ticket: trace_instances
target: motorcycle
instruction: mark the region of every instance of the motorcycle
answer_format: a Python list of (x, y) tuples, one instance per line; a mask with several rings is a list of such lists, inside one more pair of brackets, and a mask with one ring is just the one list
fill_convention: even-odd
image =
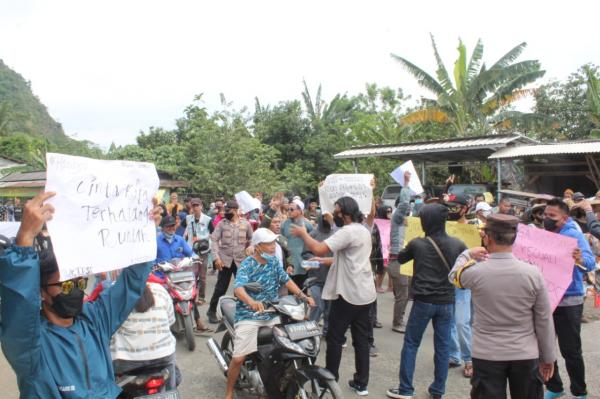
[(179, 336), (183, 334), (185, 337), (187, 346), (190, 351), (194, 351), (196, 343), (193, 331), (194, 326), (193, 307), (197, 295), (195, 270), (198, 260), (190, 258), (183, 258), (176, 263), (168, 262), (159, 263), (156, 268), (164, 273), (165, 277), (164, 281), (165, 287), (173, 299), (176, 319), (175, 323), (171, 327), (174, 334)]
[(156, 365), (146, 366), (138, 369), (132, 370), (124, 374), (116, 376), (116, 383), (123, 390), (117, 399), (134, 399), (138, 398), (151, 399), (181, 399), (177, 389), (173, 390), (167, 390), (169, 380), (177, 377), (170, 373), (168, 368), (163, 365), (158, 364)]
[[(275, 302), (265, 303), (265, 312), (277, 313), (282, 323), (272, 327), (261, 327), (258, 333), (258, 351), (247, 356), (235, 388), (247, 390), (252, 393), (271, 398), (291, 399), (296, 398), (308, 399), (327, 398), (336, 399), (344, 397), (332, 373), (325, 369), (314, 364), (319, 352), (321, 332), (316, 322), (307, 321), (308, 305), (296, 297), (290, 295), (281, 297)], [(207, 341), (207, 345), (225, 376), (233, 353), (234, 322), (237, 298), (224, 296), (218, 301), (217, 316), (220, 322), (217, 332), (225, 331), (220, 345), (212, 338)], [(259, 293), (262, 289), (259, 283), (248, 283), (244, 288), (251, 293)], [(304, 290), (308, 289), (317, 279), (309, 277), (304, 284)]]

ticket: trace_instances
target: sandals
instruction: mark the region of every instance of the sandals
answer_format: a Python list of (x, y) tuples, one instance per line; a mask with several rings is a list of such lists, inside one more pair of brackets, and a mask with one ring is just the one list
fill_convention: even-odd
[(465, 368), (464, 366), (463, 374), (465, 378), (471, 378), (473, 375), (473, 368), (472, 363), (465, 363)]
[(194, 335), (198, 335), (200, 336), (213, 332), (213, 329), (209, 327), (199, 328), (197, 326), (193, 328), (193, 331)]

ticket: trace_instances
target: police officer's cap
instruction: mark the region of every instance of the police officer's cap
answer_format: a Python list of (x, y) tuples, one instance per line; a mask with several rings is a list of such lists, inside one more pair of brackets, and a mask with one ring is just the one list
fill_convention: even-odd
[(487, 218), (486, 223), (485, 230), (492, 231), (500, 233), (511, 233), (516, 231), (519, 220), (516, 216), (501, 214), (492, 214)]

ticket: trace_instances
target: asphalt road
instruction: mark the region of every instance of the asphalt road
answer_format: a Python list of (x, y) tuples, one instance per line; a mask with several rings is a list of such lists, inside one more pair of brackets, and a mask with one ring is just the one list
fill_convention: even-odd
[[(182, 399), (205, 399), (222, 398), (224, 394), (225, 379), (206, 346), (206, 337), (196, 337), (197, 345), (195, 352), (189, 352), (182, 341), (178, 342), (177, 359), (184, 378), (180, 388)], [(379, 319), (385, 328), (375, 330), (376, 344), (380, 353), (378, 357), (372, 358), (369, 389), (369, 397), (384, 398), (387, 388), (398, 385), (398, 373), (400, 352), (404, 336), (391, 331), (391, 318), (393, 297), (391, 293), (379, 294)], [(589, 398), (600, 399), (600, 332), (599, 334), (600, 322), (596, 321), (582, 325), (582, 334)], [(433, 340), (431, 327), (429, 327), (418, 355), (414, 383), (416, 390), (415, 399), (428, 399), (427, 388), (433, 379)], [(450, 369), (445, 398), (451, 399), (468, 398), (469, 381), (463, 377), (461, 369)], [(0, 355), (0, 398), (5, 399), (19, 398), (14, 374), (4, 358)], [(350, 342), (343, 355), (340, 381), (346, 398), (357, 397), (345, 385), (354, 372), (353, 349)], [(568, 388), (568, 378), (561, 358), (561, 375)], [(216, 280), (216, 276), (208, 275), (209, 293)], [(246, 399), (255, 397), (241, 392), (235, 397)], [(319, 359), (319, 364), (324, 364), (324, 347)], [(589, 309), (588, 313), (596, 315), (598, 310)], [(206, 305), (202, 310), (203, 316), (206, 310)], [(220, 333), (216, 340), (220, 340)]]

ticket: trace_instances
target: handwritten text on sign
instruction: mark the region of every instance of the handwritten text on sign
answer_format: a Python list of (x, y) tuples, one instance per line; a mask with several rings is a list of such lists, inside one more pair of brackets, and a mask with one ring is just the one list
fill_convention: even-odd
[(335, 201), (344, 196), (349, 196), (356, 200), (362, 213), (367, 215), (371, 212), (373, 193), (371, 183), (373, 176), (372, 174), (333, 174), (328, 176), (319, 188), (319, 194), (320, 204), (322, 211), (332, 213), (334, 208)]
[(46, 191), (52, 191), (58, 194), (48, 201), (55, 207), (55, 215), (48, 225), (62, 280), (121, 268), (140, 262), (150, 261), (156, 258), (156, 232), (154, 224), (150, 218), (152, 207), (152, 198), (156, 196), (160, 184), (154, 164), (125, 161), (106, 161), (58, 154), (48, 153)]
[(513, 247), (513, 254), (519, 259), (537, 266), (544, 277), (549, 296), (550, 303), (553, 310), (555, 309), (572, 281), (574, 262), (572, 254), (577, 245), (576, 239), (549, 232), (535, 227), (519, 224), (517, 238)]

